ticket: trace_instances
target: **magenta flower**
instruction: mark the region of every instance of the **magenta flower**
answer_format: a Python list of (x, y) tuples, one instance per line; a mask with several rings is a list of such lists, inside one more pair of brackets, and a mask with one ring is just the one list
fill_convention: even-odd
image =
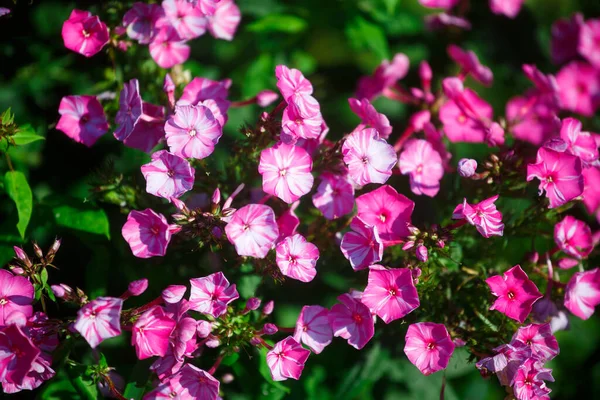
[(205, 16), (199, 8), (185, 0), (163, 0), (162, 5), (165, 15), (165, 19), (159, 22), (158, 27), (165, 25), (169, 25), (173, 27), (182, 40), (189, 40), (201, 36), (206, 32), (207, 20)]
[(491, 11), (495, 14), (504, 15), (510, 18), (514, 19), (518, 15), (525, 0), (490, 0), (490, 7)]
[(283, 112), (282, 119), (282, 141), (290, 144), (294, 144), (298, 138), (311, 139), (318, 139), (322, 130), (323, 119), (321, 113), (318, 111), (313, 113), (303, 112), (301, 110), (295, 103), (290, 103)]
[(125, 26), (128, 37), (139, 42), (141, 44), (149, 44), (151, 41), (154, 34), (157, 21), (164, 16), (164, 10), (159, 4), (147, 4), (140, 2), (135, 2), (129, 10), (123, 15), (123, 26)]
[(262, 187), (265, 192), (276, 196), (289, 204), (297, 200), (311, 190), (314, 180), (311, 173), (312, 167), (312, 160), (307, 151), (298, 146), (290, 145), (281, 142), (271, 147), (266, 149), (261, 152), (260, 160), (258, 171), (263, 176), (263, 182)]
[(187, 399), (215, 400), (219, 399), (219, 392), (220, 382), (207, 372), (191, 364), (185, 364), (182, 368), (169, 378), (168, 382), (175, 388), (174, 392), (181, 395), (176, 397), (171, 396), (171, 391), (166, 398)]
[(600, 221), (600, 185), (596, 184), (600, 181), (600, 168), (587, 168), (582, 171), (584, 179), (584, 183), (583, 202), (588, 212), (593, 215), (595, 214), (598, 221)]
[(311, 306), (304, 306), (301, 311), (296, 324), (294, 335), (294, 339), (299, 343), (304, 343), (316, 354), (321, 353), (325, 347), (332, 342), (333, 334), (328, 318), (329, 310), (323, 307), (316, 305)]
[(392, 174), (392, 169), (397, 161), (397, 156), (392, 146), (387, 143), (384, 139), (380, 138), (378, 132), (372, 128), (368, 128), (358, 131), (354, 131), (347, 137), (342, 146), (343, 161), (348, 165), (349, 177), (358, 185), (365, 185), (369, 183), (385, 183)]
[(173, 197), (178, 198), (183, 194), (193, 188), (195, 175), (195, 171), (191, 166), (188, 161), (177, 156), (170, 154), (164, 149), (153, 154), (151, 162), (142, 166), (141, 169), (143, 175), (146, 180), (146, 191), (151, 194), (168, 199)]
[(414, 202), (410, 200), (405, 196), (399, 193), (392, 187), (388, 185), (383, 185), (377, 189), (356, 198), (358, 213), (357, 215), (365, 224), (377, 227), (377, 231), (381, 240), (384, 245), (390, 245), (408, 236), (409, 236), (408, 225), (411, 221), (411, 216), (414, 209)]
[(0, 269), (0, 327), (7, 325), (7, 320), (11, 313), (16, 312), (22, 313), (26, 318), (31, 317), (33, 313), (33, 309), (31, 305), (34, 297), (34, 287), (28, 279), (22, 276), (16, 276), (5, 269)]
[(62, 98), (59, 107), (59, 113), (61, 116), (56, 126), (57, 129), (63, 132), (72, 139), (89, 147), (91, 147), (100, 137), (106, 133), (109, 127), (103, 108), (95, 96), (67, 96)]
[(571, 111), (589, 117), (593, 115), (600, 105), (600, 75), (596, 69), (587, 63), (580, 61), (573, 61), (561, 69), (556, 78), (559, 88), (559, 95), (563, 109)]
[(439, 117), (443, 125), (444, 132), (451, 142), (467, 142), (480, 143), (485, 141), (487, 130), (486, 121), (492, 120), (493, 114), (493, 110), (491, 106), (477, 95), (473, 90), (466, 88), (455, 95), (440, 108)]
[(506, 108), (506, 115), (512, 126), (512, 133), (517, 139), (529, 142), (537, 146), (540, 146), (549, 139), (555, 136), (560, 128), (560, 123), (557, 116), (558, 110), (553, 100), (546, 96), (540, 97), (535, 94), (531, 94), (524, 97), (515, 97), (508, 101)]
[(515, 374), (512, 383), (515, 396), (520, 400), (545, 400), (549, 399), (548, 394), (550, 391), (543, 380), (543, 377), (554, 379), (552, 377), (548, 372), (549, 370), (542, 368), (541, 363), (534, 358), (528, 358), (518, 369)]
[(124, 238), (130, 246), (133, 254), (137, 257), (142, 258), (149, 258), (155, 256), (164, 256), (172, 234), (172, 229), (168, 224), (166, 218), (161, 214), (156, 213), (151, 209), (146, 209), (142, 211), (132, 210), (129, 214), (127, 220), (122, 229), (122, 234)]
[(600, 303), (600, 267), (595, 269), (583, 272), (577, 272), (570, 279), (565, 291), (564, 306), (572, 313), (582, 319), (586, 320), (592, 316), (594, 312), (594, 308)]
[(345, 176), (340, 176), (325, 172), (320, 176), (321, 182), (312, 198), (313, 205), (320, 210), (325, 218), (331, 220), (336, 219), (351, 212), (354, 206), (354, 188)]
[(348, 100), (351, 110), (361, 119), (361, 123), (375, 129), (379, 134), (381, 138), (386, 139), (389, 137), (392, 131), (392, 127), (388, 119), (384, 114), (378, 113), (372, 104), (366, 99), (358, 100), (360, 99), (350, 98)]
[(166, 303), (170, 304), (174, 304), (179, 303), (182, 299), (184, 295), (187, 290), (187, 287), (183, 285), (170, 285), (162, 291), (161, 296)]
[[(228, 95), (228, 90), (231, 84), (231, 80), (214, 81), (206, 78), (196, 77), (190, 83), (186, 85), (180, 98), (177, 102), (177, 106), (182, 106), (186, 105), (191, 106), (204, 105), (205, 100), (214, 100), (222, 115), (226, 115), (230, 103), (227, 99)], [(214, 118), (218, 120), (217, 116)]]
[(460, 0), (419, 0), (420, 4), (426, 7), (433, 8), (448, 9), (452, 8), (457, 4), (458, 4)]
[(183, 63), (189, 58), (190, 52), (190, 48), (173, 27), (169, 25), (166, 25), (160, 28), (149, 44), (149, 49), (152, 59), (156, 62), (159, 67), (167, 69)]
[(453, 219), (466, 219), (470, 224), (475, 226), (480, 234), (486, 238), (493, 236), (503, 236), (504, 225), (502, 222), (502, 214), (496, 208), (495, 201), (500, 197), (496, 195), (477, 204), (472, 205), (467, 203), (465, 198), (462, 205), (458, 205), (453, 212)]
[(335, 304), (331, 309), (328, 316), (330, 325), (333, 331), (334, 337), (341, 337), (348, 340), (348, 344), (359, 350), (363, 348), (370, 340), (374, 334), (374, 320), (368, 307), (361, 302), (360, 299), (356, 299), (349, 294), (338, 295), (338, 300), (341, 304)]
[(489, 310), (496, 310), (517, 321), (523, 323), (531, 311), (534, 303), (542, 296), (535, 284), (529, 278), (519, 265), (517, 265), (507, 271), (502, 275), (495, 275), (485, 280), (493, 295), (498, 297)]
[(579, 259), (587, 257), (591, 252), (594, 246), (593, 242), (591, 229), (586, 223), (571, 216), (566, 216), (562, 221), (557, 224), (554, 229), (554, 239), (559, 248), (567, 254)]
[[(147, 153), (151, 152), (154, 147), (165, 137), (164, 125), (165, 115), (164, 107), (151, 104), (143, 101), (142, 108), (143, 117), (139, 119), (130, 135), (122, 141), (126, 146), (138, 149)], [(147, 117), (151, 121), (148, 121), (142, 118)]]
[(551, 53), (552, 59), (555, 64), (563, 64), (577, 58), (578, 54), (578, 46), (581, 27), (584, 25), (584, 16), (580, 13), (575, 13), (569, 18), (558, 19), (553, 25), (551, 32), (552, 36), (551, 41)]
[(169, 339), (177, 323), (166, 314), (163, 308), (159, 306), (155, 306), (142, 314), (133, 326), (131, 344), (135, 346), (137, 358), (141, 360), (154, 356), (164, 357), (169, 348)]
[(215, 147), (222, 135), (222, 128), (209, 109), (203, 106), (178, 106), (174, 115), (170, 116), (165, 125), (167, 143), (172, 154), (185, 158), (191, 158), (202, 159), (207, 157), (213, 152)]
[(595, 68), (600, 69), (600, 19), (588, 19), (581, 27), (579, 34), (578, 52), (588, 60)]
[(74, 327), (85, 339), (89, 344), (93, 348), (97, 347), (101, 342), (107, 339), (121, 335), (120, 319), (123, 300), (119, 298), (107, 297), (99, 297), (84, 305), (78, 312)]
[(371, 309), (370, 310), (378, 316), (387, 324), (395, 320), (402, 318), (420, 306), (420, 304), (417, 291), (413, 281), (411, 270), (406, 268), (388, 269), (380, 269), (373, 266), (369, 269), (368, 282), (360, 301)]
[(547, 361), (552, 359), (559, 354), (559, 346), (557, 341), (551, 330), (550, 323), (540, 325), (536, 324), (532, 324), (525, 326), (519, 328), (511, 340), (512, 345), (528, 347), (531, 351), (533, 355), (544, 361)]
[(540, 180), (539, 190), (541, 194), (544, 190), (550, 202), (549, 208), (554, 208), (562, 205), (581, 195), (583, 191), (583, 181), (581, 160), (577, 157), (566, 153), (562, 153), (542, 147), (538, 151), (535, 164), (528, 164), (527, 169), (527, 182), (536, 178)]
[(304, 365), (310, 354), (311, 351), (304, 349), (293, 337), (289, 336), (279, 342), (267, 353), (266, 358), (267, 363), (271, 372), (273, 381), (283, 381), (289, 378), (298, 380), (304, 368)]
[(383, 243), (379, 236), (377, 227), (365, 224), (360, 218), (355, 217), (350, 224), (351, 231), (344, 234), (340, 246), (343, 255), (349, 260), (352, 267), (355, 271), (364, 269), (373, 264), (382, 260), (384, 247)]
[(218, 272), (201, 278), (195, 278), (190, 280), (191, 286), (191, 290), (189, 302), (190, 308), (201, 313), (208, 314), (216, 318), (226, 313), (228, 304), (239, 298), (239, 295), (236, 289), (236, 284), (230, 285), (229, 282), (222, 272)]
[(294, 235), (300, 223), (299, 219), (295, 213), (295, 208), (299, 205), (299, 201), (297, 201), (284, 211), (277, 219), (277, 224), (279, 232), (278, 242), (289, 236)]
[(124, 84), (123, 88), (120, 93), (119, 104), (119, 109), (115, 117), (118, 127), (113, 134), (117, 140), (123, 141), (129, 137), (143, 114), (143, 107), (142, 100), (139, 89), (139, 82), (137, 79), (133, 79)]
[(62, 27), (62, 37), (66, 48), (83, 55), (86, 57), (90, 57), (98, 53), (109, 41), (109, 31), (105, 23), (100, 20), (98, 16), (93, 16), (90, 12), (74, 9), (71, 13), (68, 20), (65, 21)]
[(439, 13), (437, 14), (432, 14), (426, 15), (424, 19), (425, 27), (430, 31), (435, 31), (444, 29), (448, 27), (455, 27), (460, 29), (471, 30), (471, 23), (465, 18), (459, 17), (445, 13)]
[(470, 74), (477, 81), (487, 86), (491, 85), (493, 81), (493, 72), (488, 68), (481, 64), (476, 54), (472, 51), (467, 51), (455, 45), (452, 44), (448, 46), (447, 51), (449, 55), (461, 68), (464, 75)]
[(360, 78), (355, 97), (361, 99), (365, 98), (371, 100), (381, 95), (386, 90), (392, 86), (399, 80), (405, 77), (408, 72), (410, 63), (408, 58), (405, 54), (399, 53), (394, 56), (391, 62), (385, 59), (376, 69), (371, 76), (367, 76)]
[(594, 137), (588, 132), (581, 132), (582, 126), (581, 121), (571, 118), (565, 118), (562, 123), (560, 134), (562, 140), (566, 145), (566, 151), (580, 158), (584, 167), (598, 160), (599, 157), (598, 146)]
[(34, 365), (35, 361), (40, 354), (40, 349), (35, 346), (30, 339), (21, 330), (17, 325), (9, 325), (0, 330), (0, 375), (3, 385), (6, 383), (20, 386), (23, 382), (26, 376)]
[(226, 226), (225, 230), (228, 240), (235, 245), (236, 251), (240, 256), (249, 256), (257, 258), (264, 258), (275, 243), (279, 235), (279, 231), (273, 210), (268, 206), (260, 204), (249, 204), (239, 209), (235, 212)]
[(443, 324), (439, 324), (428, 322), (421, 322), (410, 325), (406, 334), (404, 351), (410, 362), (414, 365), (425, 375), (429, 375), (438, 371), (446, 368), (453, 353), (455, 346), (446, 328)]
[(209, 31), (214, 38), (232, 41), (241, 19), (241, 13), (239, 8), (233, 0), (220, 0), (216, 5), (215, 14), (207, 16), (208, 22), (208, 27)]
[(405, 145), (399, 159), (399, 167), (402, 174), (409, 174), (411, 189), (414, 194), (434, 197), (439, 192), (440, 186), (440, 180), (442, 179), (444, 172), (441, 156), (428, 141), (420, 139), (411, 139)]
[(462, 158), (464, 159), (459, 160), (457, 168), (459, 175), (462, 177), (468, 178), (472, 176), (476, 173), (477, 165), (477, 164), (476, 160), (472, 159)]
[(316, 275), (316, 264), (319, 257), (319, 250), (315, 245), (309, 242), (300, 234), (287, 237), (278, 243), (276, 249), (276, 262), (283, 275), (304, 282), (309, 282), (313, 280)]

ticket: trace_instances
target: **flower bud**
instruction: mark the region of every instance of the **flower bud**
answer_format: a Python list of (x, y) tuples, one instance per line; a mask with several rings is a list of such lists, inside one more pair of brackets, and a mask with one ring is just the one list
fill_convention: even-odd
[(14, 274), (17, 275), (23, 275), (25, 274), (25, 270), (24, 269), (20, 267), (10, 265), (9, 267)]
[(220, 342), (218, 338), (216, 337), (212, 337), (212, 338), (205, 342), (205, 345), (210, 348), (215, 348), (219, 346), (220, 344)]
[(537, 264), (539, 260), (539, 253), (537, 252), (532, 252), (527, 255), (527, 257), (528, 261), (532, 263)]
[(221, 199), (221, 195), (220, 190), (219, 188), (216, 188), (213, 193), (211, 198), (211, 202), (214, 204), (219, 204)]
[(175, 85), (170, 75), (170, 74), (167, 73), (165, 76), (163, 86), (163, 90), (165, 93), (169, 93), (175, 91)]
[(264, 90), (260, 92), (259, 92), (256, 97), (257, 104), (261, 107), (267, 107), (278, 99), (278, 95), (277, 93), (270, 90)]
[(246, 309), (249, 310), (255, 310), (259, 308), (261, 304), (261, 300), (260, 299), (255, 297), (252, 297), (248, 299), (246, 303)]
[(261, 338), (259, 337), (254, 337), (250, 339), (250, 344), (256, 347), (262, 347), (262, 343), (263, 343)]
[(416, 255), (418, 260), (422, 262), (426, 262), (428, 259), (428, 248), (423, 245), (419, 245), (416, 249)]
[(428, 62), (426, 61), (422, 61), (419, 66), (419, 76), (421, 80), (422, 85), (425, 90), (429, 90), (432, 78), (433, 75), (432, 70)]
[(402, 250), (406, 251), (406, 250), (410, 249), (415, 246), (415, 242), (414, 240), (410, 240), (406, 242), (405, 242), (403, 246), (402, 245)]
[(569, 269), (574, 267), (578, 265), (579, 263), (578, 259), (564, 257), (566, 258), (559, 259), (558, 264), (559, 268), (564, 269)]
[(214, 227), (213, 227), (211, 232), (213, 236), (217, 239), (219, 239), (221, 238), (223, 233), (221, 228), (216, 226)]
[(66, 295), (66, 292), (62, 286), (58, 285), (51, 285), (51, 289), (54, 295), (58, 298), (64, 299)]
[(458, 161), (458, 171), (459, 175), (463, 177), (468, 178), (472, 176), (476, 173), (477, 163), (474, 159), (470, 159), (464, 158)]
[(266, 335), (272, 335), (278, 332), (278, 330), (277, 326), (271, 323), (266, 323), (263, 327), (261, 331), (261, 334)]
[(442, 83), (443, 90), (446, 96), (452, 100), (461, 95), (464, 90), (464, 86), (462, 81), (459, 78), (453, 77), (449, 78), (445, 78)]
[(411, 269), (412, 277), (415, 284), (419, 283), (419, 279), (417, 279), (421, 276), (422, 272), (421, 269), (417, 267), (418, 268), (415, 268)]
[(48, 262), (52, 262), (61, 245), (61, 239), (57, 238), (56, 237), (48, 252), (46, 257)]
[(29, 258), (25, 252), (20, 247), (14, 246), (13, 248), (17, 259), (27, 266), (30, 267), (32, 264)]
[(128, 292), (133, 296), (138, 296), (145, 292), (148, 287), (148, 280), (145, 278), (131, 282), (128, 286)]
[(42, 249), (39, 246), (36, 242), (33, 242), (33, 247), (35, 255), (40, 259), (41, 259), (44, 257)]
[(274, 301), (270, 300), (272, 301), (267, 302), (263, 308), (262, 313), (265, 315), (269, 315), (273, 312), (274, 308)]
[(487, 131), (485, 139), (486, 143), (490, 146), (502, 146), (505, 142), (505, 131), (498, 123), (494, 122)]
[(198, 337), (203, 338), (207, 338), (210, 334), (212, 330), (212, 323), (209, 322), (204, 320), (199, 320), (197, 323), (197, 329), (196, 327)]
[(409, 125), (414, 131), (418, 132), (423, 130), (425, 125), (430, 121), (431, 117), (431, 113), (426, 110), (422, 110), (424, 111), (419, 111), (415, 113), (410, 117), (409, 121)]
[(187, 289), (187, 287), (183, 285), (171, 285), (162, 291), (162, 297), (165, 302), (170, 304), (174, 304), (180, 302), (183, 297)]
[(444, 240), (438, 240), (437, 243), (436, 243), (439, 248), (443, 249), (445, 247), (445, 243)]

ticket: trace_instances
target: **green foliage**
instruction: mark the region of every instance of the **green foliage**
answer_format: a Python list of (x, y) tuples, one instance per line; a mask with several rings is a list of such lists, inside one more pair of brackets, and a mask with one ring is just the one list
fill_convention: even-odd
[(12, 199), (16, 206), (18, 215), (18, 219), (17, 228), (22, 238), (25, 238), (25, 233), (31, 217), (33, 208), (33, 196), (25, 175), (19, 171), (9, 171), (5, 173), (4, 180), (4, 188), (8, 196)]

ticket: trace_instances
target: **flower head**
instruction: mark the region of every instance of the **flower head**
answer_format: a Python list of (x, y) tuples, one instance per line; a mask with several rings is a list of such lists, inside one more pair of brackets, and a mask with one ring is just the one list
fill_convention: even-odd
[(475, 226), (480, 234), (486, 238), (493, 236), (503, 236), (504, 226), (502, 222), (502, 213), (496, 209), (496, 205), (494, 204), (499, 197), (498, 194), (477, 204), (469, 204), (465, 198), (463, 204), (457, 206), (453, 213), (453, 219), (466, 219), (470, 224)]
[(472, 51), (467, 51), (455, 45), (449, 45), (447, 51), (449, 55), (462, 69), (463, 74), (469, 74), (477, 81), (487, 86), (491, 85), (493, 80), (493, 72), (488, 68), (481, 64), (476, 54)]
[(119, 126), (114, 133), (116, 139), (122, 141), (128, 138), (132, 133), (136, 125), (140, 119), (143, 113), (143, 107), (142, 100), (139, 89), (139, 82), (137, 79), (133, 79), (124, 84), (123, 88), (120, 93), (119, 102), (119, 109), (116, 115), (116, 121)]
[(154, 147), (165, 137), (164, 125), (165, 115), (164, 107), (145, 102), (142, 103), (142, 111), (143, 115), (148, 117), (153, 120), (149, 121), (140, 118), (130, 135), (125, 139), (123, 140), (123, 144), (129, 147), (138, 149), (147, 153), (151, 152)]
[(498, 297), (489, 310), (496, 310), (517, 321), (523, 323), (531, 311), (534, 303), (539, 299), (543, 297), (534, 283), (528, 277), (518, 264), (501, 275), (495, 275), (485, 280), (493, 295)]
[(564, 109), (589, 117), (593, 115), (600, 105), (600, 74), (593, 66), (581, 61), (573, 61), (562, 68), (556, 78), (559, 88), (559, 94), (562, 105)]
[(90, 345), (93, 348), (97, 347), (101, 342), (109, 338), (117, 336), (121, 334), (120, 319), (123, 300), (119, 298), (107, 297), (98, 297), (85, 305), (78, 311), (77, 318), (74, 327), (85, 339)]
[(392, 146), (387, 143), (384, 139), (380, 138), (378, 133), (373, 127), (353, 132), (346, 138), (342, 146), (343, 161), (348, 165), (349, 177), (358, 185), (365, 185), (369, 183), (385, 183), (392, 174), (392, 169), (397, 161), (397, 156)]
[(412, 192), (418, 195), (425, 195), (433, 198), (439, 192), (440, 186), (440, 181), (443, 177), (444, 171), (442, 160), (440, 155), (428, 141), (420, 139), (412, 139), (406, 143), (399, 159), (399, 165), (401, 173), (405, 175), (408, 174), (410, 178), (410, 183)]
[(273, 210), (268, 206), (260, 204), (249, 204), (239, 209), (235, 212), (226, 226), (225, 230), (228, 240), (235, 245), (238, 255), (260, 258), (264, 258), (272, 247), (279, 235), (279, 231)]
[(23, 381), (34, 365), (35, 361), (40, 354), (40, 349), (33, 344), (30, 338), (27, 337), (17, 325), (10, 325), (0, 329), (0, 376), (2, 379), (3, 387), (5, 383), (17, 385), (21, 385)]
[(201, 36), (206, 32), (207, 20), (201, 9), (185, 0), (162, 0), (162, 7), (166, 18), (159, 21), (158, 26), (168, 25), (173, 27), (181, 39), (186, 40), (192, 39)]
[(316, 263), (319, 257), (319, 250), (315, 245), (309, 242), (300, 234), (287, 237), (278, 243), (276, 249), (276, 262), (283, 275), (304, 282), (310, 282), (316, 275)]
[(328, 315), (330, 325), (333, 331), (334, 337), (341, 337), (348, 340), (348, 344), (359, 350), (363, 348), (370, 340), (374, 334), (374, 320), (368, 307), (359, 300), (346, 293), (338, 297), (339, 303), (334, 305)]
[(218, 400), (220, 382), (207, 372), (191, 364), (185, 364), (182, 368), (169, 378), (168, 383), (175, 389), (174, 392), (182, 395), (174, 398), (186, 399)]
[(222, 128), (219, 122), (215, 118), (212, 112), (206, 107), (201, 105), (197, 106), (189, 106), (178, 106), (174, 115), (170, 116), (165, 125), (167, 143), (172, 154), (185, 158), (191, 158), (202, 159), (207, 157), (213, 152), (215, 147), (222, 135)]
[(56, 126), (57, 129), (63, 132), (72, 139), (89, 147), (90, 147), (103, 135), (107, 132), (109, 126), (102, 106), (95, 96), (67, 96), (62, 98), (59, 107), (59, 113), (61, 117)]
[(579, 34), (578, 52), (584, 57), (596, 68), (600, 68), (600, 19), (588, 19), (581, 27)]
[(590, 227), (584, 222), (569, 215), (556, 225), (554, 229), (554, 239), (559, 248), (567, 254), (580, 259), (586, 257), (592, 251), (593, 247), (592, 233)]
[(348, 100), (351, 109), (361, 120), (363, 124), (375, 129), (379, 134), (381, 138), (387, 139), (392, 132), (392, 128), (388, 119), (385, 115), (378, 112), (370, 102), (368, 99), (360, 99), (351, 98)]
[(359, 270), (364, 269), (377, 262), (381, 261), (383, 254), (384, 246), (379, 236), (377, 226), (368, 225), (358, 217), (355, 217), (350, 224), (351, 231), (344, 234), (340, 246), (343, 255), (349, 260), (351, 265), (354, 270)]
[(151, 194), (168, 199), (173, 197), (178, 198), (184, 193), (192, 189), (194, 183), (195, 171), (191, 166), (188, 161), (177, 156), (171, 154), (164, 150), (153, 153), (151, 162), (142, 166), (141, 169), (143, 175), (146, 180), (146, 191)]
[(313, 110), (303, 111), (294, 103), (290, 103), (283, 112), (282, 119), (282, 133), (281, 137), (283, 141), (289, 144), (294, 144), (299, 138), (310, 139), (318, 139), (322, 130), (323, 119), (320, 111), (312, 112)]
[(7, 325), (7, 320), (11, 313), (16, 312), (22, 313), (26, 317), (30, 317), (33, 313), (33, 309), (31, 305), (34, 297), (34, 287), (28, 279), (22, 276), (16, 276), (5, 269), (0, 269), (0, 327)]
[(399, 53), (394, 56), (391, 62), (388, 60), (383, 60), (381, 64), (377, 67), (371, 76), (366, 76), (359, 79), (356, 97), (361, 99), (364, 98), (371, 100), (381, 95), (387, 89), (395, 84), (399, 80), (405, 77), (408, 73), (410, 62), (408, 57), (405, 54)]
[(296, 324), (294, 335), (294, 339), (299, 343), (304, 343), (316, 354), (321, 353), (325, 347), (332, 342), (333, 334), (328, 318), (329, 310), (323, 307), (316, 305), (311, 306), (304, 306), (301, 311)]
[(490, 0), (490, 8), (493, 13), (507, 16), (514, 19), (518, 14), (525, 0)]
[(289, 336), (276, 344), (267, 354), (266, 359), (274, 381), (283, 381), (289, 378), (298, 380), (304, 368), (304, 365), (311, 351), (304, 349), (293, 337)]
[(594, 309), (600, 302), (600, 267), (595, 269), (583, 272), (577, 272), (570, 279), (565, 291), (564, 305), (572, 313), (580, 318), (585, 320), (591, 317), (594, 313)]
[(186, 44), (185, 40), (181, 38), (176, 29), (170, 25), (164, 25), (157, 31), (149, 45), (149, 49), (152, 59), (156, 62), (159, 67), (167, 69), (179, 64), (183, 63), (189, 58), (190, 52), (190, 47)]
[(521, 346), (528, 347), (531, 351), (533, 356), (537, 356), (540, 360), (547, 361), (553, 359), (559, 352), (559, 348), (558, 343), (551, 330), (550, 324), (532, 324), (525, 326), (519, 328), (511, 340), (511, 344)]
[[(447, 87), (444, 86), (445, 92), (451, 98), (440, 108), (439, 117), (443, 125), (444, 132), (451, 142), (467, 142), (480, 143), (485, 141), (487, 130), (487, 121), (491, 120), (493, 116), (493, 111), (492, 107), (472, 90), (468, 88), (463, 88), (461, 83), (456, 93), (451, 94), (447, 92)], [(457, 78), (448, 78), (444, 82), (451, 80)]]
[(142, 258), (147, 258), (155, 256), (164, 256), (172, 234), (172, 229), (168, 224), (164, 216), (155, 212), (151, 209), (147, 209), (142, 211), (132, 210), (129, 214), (127, 220), (122, 229), (122, 234), (124, 238), (130, 246), (133, 254), (137, 257)]
[(209, 31), (214, 38), (232, 41), (241, 19), (241, 13), (239, 8), (233, 0), (221, 0), (216, 3), (215, 13), (211, 15), (207, 15)]
[(65, 21), (62, 28), (62, 37), (66, 48), (83, 55), (87, 57), (91, 57), (100, 51), (109, 41), (109, 32), (106, 24), (101, 21), (98, 16), (93, 16), (90, 12), (74, 9), (71, 13), (68, 20)]
[(240, 297), (236, 289), (236, 284), (230, 285), (229, 282), (222, 272), (218, 272), (201, 278), (195, 278), (190, 280), (191, 286), (190, 300), (189, 301), (190, 308), (201, 313), (208, 314), (215, 318), (217, 318), (227, 312), (227, 305)]
[(159, 4), (148, 4), (140, 2), (135, 2), (129, 10), (123, 15), (123, 26), (125, 26), (128, 37), (139, 42), (141, 44), (149, 44), (154, 36), (157, 21), (164, 16), (164, 10)]
[(552, 59), (555, 64), (562, 64), (570, 61), (574, 59), (578, 56), (578, 46), (581, 28), (584, 23), (584, 16), (580, 13), (575, 13), (569, 18), (558, 19), (552, 26), (551, 35), (551, 53)]
[(429, 375), (438, 371), (446, 368), (453, 353), (455, 346), (446, 328), (443, 324), (439, 324), (428, 322), (421, 322), (409, 326), (405, 339), (406, 342), (404, 351), (411, 363), (417, 367), (424, 375)]
[(137, 358), (141, 360), (154, 356), (164, 357), (169, 348), (169, 339), (177, 323), (166, 314), (163, 308), (159, 306), (155, 306), (142, 314), (133, 326), (131, 344), (135, 346)]
[(313, 87), (309, 80), (305, 78), (301, 71), (295, 69), (291, 69), (284, 65), (278, 65), (275, 70), (277, 81), (277, 86), (281, 93), (283, 98), (286, 102), (295, 104), (299, 108), (301, 112), (307, 112), (313, 107), (309, 105), (315, 101), (312, 97)]
[(520, 400), (536, 400), (549, 399), (548, 394), (550, 391), (543, 380), (549, 378), (553, 380), (552, 376), (548, 373), (549, 370), (542, 368), (542, 363), (534, 358), (528, 358), (517, 370), (511, 383), (513, 387), (515, 396)]
[(315, 193), (312, 198), (313, 205), (320, 210), (324, 217), (330, 220), (336, 219), (351, 212), (354, 206), (354, 188), (348, 180), (346, 176), (340, 176), (325, 172), (320, 176), (321, 181)]
[(599, 156), (598, 147), (594, 137), (588, 132), (581, 132), (582, 126), (581, 121), (571, 118), (565, 118), (562, 122), (560, 133), (561, 140), (566, 144), (566, 151), (571, 154), (577, 156), (582, 160), (582, 164), (586, 166), (598, 160)]

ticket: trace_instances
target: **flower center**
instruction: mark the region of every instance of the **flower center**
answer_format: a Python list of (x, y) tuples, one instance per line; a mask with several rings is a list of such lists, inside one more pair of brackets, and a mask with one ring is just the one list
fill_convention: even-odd
[(389, 291), (389, 295), (393, 297), (395, 297), (397, 293), (397, 292), (396, 288), (390, 288)]
[(191, 137), (195, 137), (197, 133), (198, 132), (194, 129), (191, 129), (189, 132), (189, 136)]
[(507, 293), (507, 297), (511, 300), (514, 300), (516, 296), (514, 293), (515, 292), (510, 291)]
[(279, 171), (279, 175), (282, 177), (286, 176), (287, 172), (287, 169), (280, 169)]
[(150, 228), (150, 232), (154, 235), (158, 235), (158, 234), (160, 231), (158, 227), (157, 226), (153, 226)]
[(352, 316), (353, 321), (358, 324), (361, 324), (362, 322), (362, 317), (357, 313), (353, 313)]
[(82, 35), (86, 38), (88, 38), (90, 35), (89, 31), (88, 33), (84, 28), (82, 31)]
[(295, 121), (296, 125), (303, 125), (303, 120), (301, 119), (296, 119)]
[(423, 166), (421, 164), (417, 166), (416, 171), (417, 174), (421, 174), (423, 170)]
[(90, 119), (88, 115), (86, 114), (85, 114), (81, 116), (80, 121), (81, 123), (86, 124)]
[(363, 156), (365, 157), (362, 157), (362, 163), (364, 164), (368, 164), (369, 162), (369, 158), (367, 156)]
[(8, 302), (5, 298), (1, 298), (0, 301), (0, 306), (3, 306), (7, 304)]
[(244, 224), (242, 228), (244, 232), (245, 231), (246, 231), (250, 229), (250, 225), (247, 223), (245, 224)]
[(290, 255), (288, 259), (288, 262), (291, 264), (296, 264), (297, 260), (295, 256), (291, 255)]
[(383, 222), (385, 222), (387, 218), (387, 215), (385, 213), (381, 213), (379, 217), (379, 219)]
[(430, 341), (427, 345), (427, 349), (430, 350), (434, 350), (436, 346), (435, 343), (431, 342)]
[(460, 124), (464, 124), (465, 123), (467, 119), (465, 115), (462, 114), (458, 116), (457, 120)]
[(175, 173), (174, 172), (172, 169), (170, 169), (167, 171), (167, 175), (170, 177), (173, 177)]

